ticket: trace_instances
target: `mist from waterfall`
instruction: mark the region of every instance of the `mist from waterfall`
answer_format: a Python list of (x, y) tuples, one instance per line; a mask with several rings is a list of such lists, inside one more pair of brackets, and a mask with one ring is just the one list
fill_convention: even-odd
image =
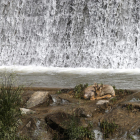
[(109, 69), (111, 68), (116, 69), (120, 69), (124, 68), (129, 69), (140, 68), (140, 8), (140, 0), (1, 0), (0, 3), (0, 65), (8, 66), (15, 65), (29, 66), (32, 65), (50, 67), (84, 67)]

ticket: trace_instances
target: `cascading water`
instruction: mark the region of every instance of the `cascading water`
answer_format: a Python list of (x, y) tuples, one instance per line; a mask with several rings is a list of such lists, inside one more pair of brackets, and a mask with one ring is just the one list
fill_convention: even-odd
[(43, 87), (73, 87), (78, 84), (83, 83), (83, 84), (87, 83), (92, 84), (96, 82), (114, 85), (118, 88), (140, 89), (140, 70), (139, 72), (140, 64), (140, 7), (140, 0), (0, 0), (0, 73), (6, 70), (11, 72), (12, 71), (16, 72), (19, 76), (19, 84)]
[(7, 65), (5, 66), (14, 65), (33, 65), (49, 67), (49, 66), (58, 67), (82, 67), (101, 68), (105, 69), (111, 68), (115, 69), (120, 68), (140, 68), (140, 7), (140, 0), (0, 0), (0, 65)]

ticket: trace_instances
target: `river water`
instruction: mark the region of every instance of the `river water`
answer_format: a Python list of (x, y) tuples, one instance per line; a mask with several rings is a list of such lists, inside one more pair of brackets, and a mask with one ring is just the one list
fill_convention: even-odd
[(139, 70), (140, 66), (140, 12), (139, 8), (140, 6), (140, 0), (18, 0), (0, 0), (0, 73), (4, 74), (5, 68), (9, 72), (14, 72), (18, 75), (19, 85), (39, 87), (73, 87), (78, 84), (83, 83), (81, 84), (87, 83), (92, 84), (95, 82), (115, 85), (116, 88), (139, 89), (140, 81), (140, 74)]
[(96, 82), (98, 83), (109, 84), (119, 89), (140, 89), (140, 70), (138, 69), (103, 69), (83, 68), (68, 68), (50, 67), (46, 67), (28, 66), (1, 66), (0, 69), (0, 73), (2, 74), (5, 72), (10, 73), (8, 72), (13, 72), (17, 74), (18, 76), (18, 85), (23, 85), (27, 87), (37, 87), (56, 88), (72, 88), (76, 86), (78, 84), (84, 84), (88, 83), (90, 85), (95, 83)]

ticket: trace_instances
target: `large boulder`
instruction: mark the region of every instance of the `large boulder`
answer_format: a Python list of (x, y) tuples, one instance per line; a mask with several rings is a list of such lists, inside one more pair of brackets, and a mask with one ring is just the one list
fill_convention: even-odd
[(45, 91), (36, 91), (38, 92), (34, 92), (31, 96), (31, 97), (27, 102), (26, 104), (27, 108), (31, 108), (38, 105), (45, 104), (45, 106), (47, 106), (51, 103), (53, 102), (51, 96), (50, 97), (49, 92)]
[(59, 138), (56, 139), (69, 139), (69, 137), (67, 133), (66, 133), (68, 128), (71, 124), (72, 123), (75, 121), (78, 125), (79, 123), (79, 118), (76, 117), (68, 114), (64, 112), (58, 112), (50, 114), (45, 117), (45, 120), (48, 126), (48, 130), (51, 132), (52, 132), (53, 135), (59, 135)]

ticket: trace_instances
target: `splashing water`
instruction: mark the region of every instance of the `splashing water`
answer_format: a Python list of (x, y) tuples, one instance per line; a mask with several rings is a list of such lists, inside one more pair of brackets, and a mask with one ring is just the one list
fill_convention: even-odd
[(11, 0), (1, 0), (0, 3), (0, 65), (25, 65), (27, 66), (32, 65), (50, 67), (50, 66), (57, 67), (80, 67), (101, 68), (105, 69), (114, 68), (112, 69), (123, 68), (130, 69), (136, 68), (140, 68), (140, 28), (140, 9), (139, 11), (140, 4), (139, 0), (65, 0)]

